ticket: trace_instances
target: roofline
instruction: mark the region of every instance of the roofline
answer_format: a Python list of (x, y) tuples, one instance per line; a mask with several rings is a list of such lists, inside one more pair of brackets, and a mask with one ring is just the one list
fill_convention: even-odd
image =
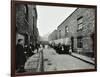
[(66, 20), (76, 12), (79, 8), (78, 8), (75, 10), (63, 21), (57, 28), (58, 29)]

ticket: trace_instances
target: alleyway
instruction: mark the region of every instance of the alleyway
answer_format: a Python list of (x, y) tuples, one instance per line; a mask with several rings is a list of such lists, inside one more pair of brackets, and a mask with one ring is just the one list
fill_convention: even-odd
[(66, 70), (71, 70), (84, 69), (94, 69), (94, 66), (83, 61), (71, 56), (72, 55), (64, 54), (57, 54), (55, 50), (51, 48), (45, 48), (44, 50), (43, 48), (43, 53), (44, 57), (43, 55), (44, 59), (44, 71), (53, 71)]

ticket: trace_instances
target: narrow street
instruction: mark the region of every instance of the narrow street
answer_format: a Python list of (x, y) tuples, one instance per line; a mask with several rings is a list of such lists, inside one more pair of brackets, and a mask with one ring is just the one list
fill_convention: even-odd
[[(37, 72), (54, 71), (58, 71), (67, 70), (65, 71), (72, 70), (79, 70), (83, 69), (89, 71), (86, 69), (92, 69), (96, 70), (96, 49), (96, 40), (93, 39), (96, 39), (95, 22), (96, 22), (95, 17), (95, 10), (97, 9), (91, 8), (82, 8), (75, 6), (77, 7), (61, 7), (45, 6), (41, 6), (37, 4), (29, 4), (25, 3), (27, 4), (16, 4), (15, 9), (16, 7), (15, 21), (16, 19), (16, 39), (14, 38), (16, 42), (16, 57), (12, 57), (16, 59), (16, 65), (15, 64), (16, 69), (16, 73), (29, 72)], [(14, 46), (13, 49), (15, 46), (15, 45), (11, 45)]]
[(94, 67), (94, 65), (89, 64), (83, 61), (71, 56), (72, 55), (64, 54), (57, 54), (55, 50), (51, 48), (45, 48), (44, 50), (43, 48), (44, 62), (44, 71), (54, 71), (67, 70), (71, 70), (84, 69), (93, 69)]

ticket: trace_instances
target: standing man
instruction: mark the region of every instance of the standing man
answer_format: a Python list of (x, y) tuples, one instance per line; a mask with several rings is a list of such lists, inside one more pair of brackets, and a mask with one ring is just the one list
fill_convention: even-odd
[(36, 44), (37, 54), (40, 46), (40, 45), (41, 44), (37, 43)]
[(23, 39), (18, 39), (18, 42), (16, 46), (16, 72), (24, 72), (24, 65), (26, 60), (24, 52), (23, 43), (24, 42)]

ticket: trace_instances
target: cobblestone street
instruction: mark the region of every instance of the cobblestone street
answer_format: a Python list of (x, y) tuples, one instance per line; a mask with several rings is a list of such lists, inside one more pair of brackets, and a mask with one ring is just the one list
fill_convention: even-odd
[(92, 65), (83, 61), (73, 57), (71, 55), (65, 54), (57, 54), (56, 51), (51, 48), (46, 48), (43, 50), (44, 60), (44, 68), (45, 70), (43, 71), (53, 71), (66, 70), (71, 70), (84, 69), (94, 69), (94, 65)]

